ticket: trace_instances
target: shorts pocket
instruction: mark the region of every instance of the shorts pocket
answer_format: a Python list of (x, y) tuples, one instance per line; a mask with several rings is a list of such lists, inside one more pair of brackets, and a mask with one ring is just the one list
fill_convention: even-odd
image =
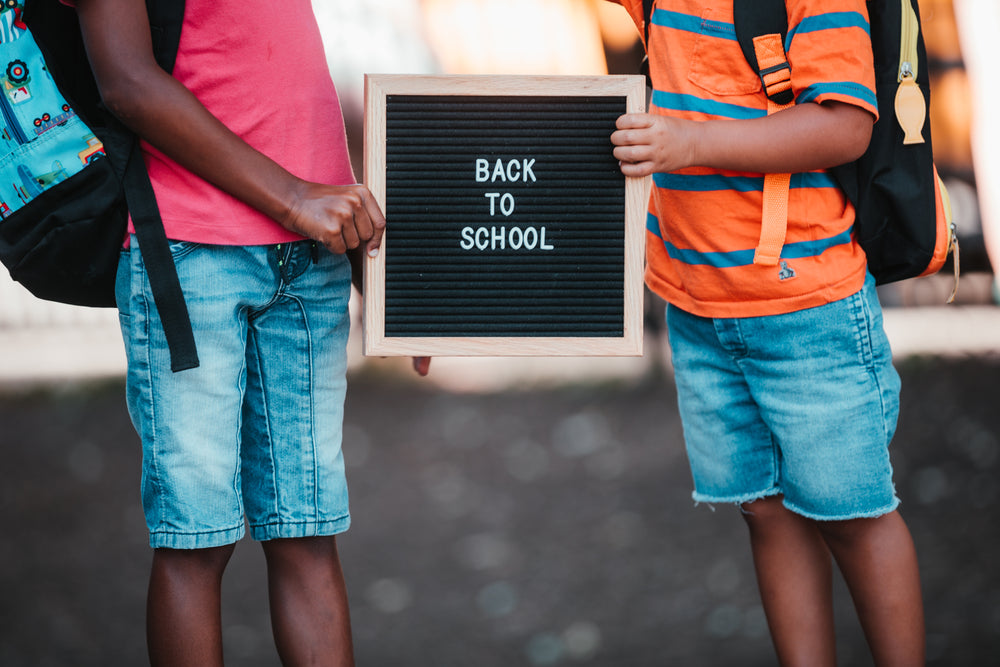
[(760, 80), (747, 62), (735, 37), (735, 29), (732, 23), (732, 17), (710, 8), (705, 8), (699, 23), (699, 30), (691, 56), (688, 79), (697, 86), (715, 95), (724, 96), (746, 95), (760, 92), (762, 88)]
[(170, 240), (168, 242), (170, 251), (175, 261), (180, 260), (191, 253), (203, 244), (188, 241)]

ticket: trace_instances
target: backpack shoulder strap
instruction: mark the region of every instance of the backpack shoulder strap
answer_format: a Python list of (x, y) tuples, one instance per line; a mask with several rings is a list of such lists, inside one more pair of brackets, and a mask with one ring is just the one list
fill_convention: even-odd
[(182, 29), (185, 10), (185, 0), (146, 0), (155, 57), (160, 66), (168, 72), (172, 72), (175, 64)]
[[(769, 98), (773, 99), (780, 104), (789, 104), (792, 100), (791, 88), (776, 92), (772, 91), (767, 79), (773, 79), (773, 74), (782, 68), (790, 70), (783, 50), (788, 28), (787, 12), (784, 0), (734, 0), (733, 5), (736, 36), (747, 62), (761, 78)], [(772, 53), (762, 56), (758, 53), (762, 47), (762, 41)], [(776, 51), (780, 45), (780, 56)], [(775, 60), (780, 57), (780, 63)]]
[(644, 22), (643, 21), (644, 30), (644, 44), (648, 49), (649, 33), (649, 29), (652, 17), (654, 0), (643, 0)]
[[(150, 286), (168, 344), (171, 358), (171, 369), (175, 372), (200, 366), (188, 312), (152, 186), (142, 158), (138, 137), (132, 135), (131, 145), (124, 175), (125, 194), (139, 246), (150, 282)], [(154, 51), (157, 61), (164, 70), (171, 72), (176, 59), (185, 7), (185, 0), (146, 0)]]
[[(768, 100), (768, 115), (790, 106), (795, 102), (791, 82), (791, 72), (784, 46), (788, 29), (787, 12), (784, 0), (733, 0), (735, 32), (745, 58), (760, 78)], [(769, 266), (778, 266), (787, 231), (788, 196), (791, 174), (765, 174), (763, 189), (762, 220), (760, 239), (754, 255), (754, 263)]]
[(643, 46), (646, 52), (639, 66), (639, 73), (645, 76), (647, 87), (652, 88), (652, 82), (650, 74), (650, 69), (648, 52), (649, 30), (652, 16), (654, 0), (643, 0), (643, 7), (644, 14), (643, 27)]

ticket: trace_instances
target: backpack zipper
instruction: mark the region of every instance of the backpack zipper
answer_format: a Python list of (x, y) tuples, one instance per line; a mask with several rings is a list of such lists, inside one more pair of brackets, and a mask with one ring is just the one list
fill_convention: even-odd
[(926, 100), (916, 80), (918, 63), (917, 44), (919, 32), (919, 24), (917, 16), (909, 0), (900, 0), (901, 6), (900, 60), (897, 79), (899, 83), (896, 93), (894, 105), (897, 121), (904, 131), (904, 145), (925, 143), (922, 132), (926, 119)]
[(919, 26), (917, 16), (912, 7), (909, 0), (901, 0), (901, 30), (900, 61), (897, 81), (901, 82), (907, 78), (917, 79), (918, 69), (917, 41)]

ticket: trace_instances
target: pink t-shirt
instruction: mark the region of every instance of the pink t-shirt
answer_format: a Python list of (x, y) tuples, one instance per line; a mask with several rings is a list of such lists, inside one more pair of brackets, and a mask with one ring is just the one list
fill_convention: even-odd
[[(193, 93), (218, 119), (253, 147), (272, 158), (291, 173), (306, 180), (335, 185), (354, 183), (341, 108), (328, 68), (319, 30), (310, 0), (285, 0), (277, 4), (272, 0), (187, 0), (183, 27), (173, 75)], [(147, 164), (168, 239), (227, 245), (253, 245), (286, 242), (303, 238), (282, 228), (273, 220), (202, 180), (147, 144), (143, 143)]]
[[(253, 147), (275, 160), (292, 174), (310, 181), (338, 185), (356, 182), (350, 166), (342, 111), (328, 68), (319, 31), (310, 0), (285, 0), (277, 5), (271, 0), (188, 0), (174, 75), (220, 120)], [(147, 164), (168, 238), (225, 245), (251, 245), (284, 242), (301, 238), (279, 226), (276, 222), (197, 177), (152, 147), (145, 146)]]

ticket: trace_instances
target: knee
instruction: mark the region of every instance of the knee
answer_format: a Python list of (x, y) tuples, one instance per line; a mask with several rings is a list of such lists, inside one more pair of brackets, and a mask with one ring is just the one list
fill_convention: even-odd
[(226, 546), (197, 549), (177, 549), (159, 548), (154, 551), (153, 564), (154, 570), (169, 574), (177, 574), (187, 577), (207, 576), (220, 577), (225, 569), (233, 553), (235, 545), (224, 545)]
[(311, 537), (305, 538), (276, 539), (262, 543), (269, 580), (272, 586), (280, 587), (284, 590), (314, 590), (344, 589), (343, 574), (336, 547), (336, 543), (333, 537)]
[(261, 542), (267, 563), (273, 567), (291, 566), (296, 567), (308, 566), (310, 564), (327, 564), (331, 562), (338, 562), (339, 558), (337, 551), (335, 536), (318, 536), (314, 537), (277, 539)]
[(840, 545), (849, 546), (865, 542), (877, 537), (890, 529), (897, 520), (899, 515), (895, 512), (872, 518), (862, 518), (837, 521), (825, 521), (817, 522), (818, 527), (826, 542), (832, 546)]
[(751, 529), (757, 526), (773, 523), (787, 515), (789, 511), (784, 507), (781, 496), (770, 496), (739, 504), (741, 516)]

